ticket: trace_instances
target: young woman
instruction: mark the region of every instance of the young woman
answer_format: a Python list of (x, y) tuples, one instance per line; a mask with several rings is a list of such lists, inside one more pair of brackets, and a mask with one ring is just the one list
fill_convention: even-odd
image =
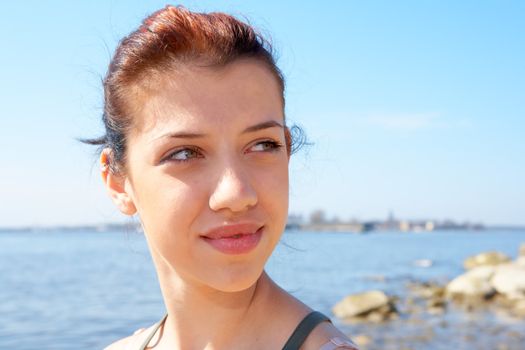
[(111, 345), (107, 349), (355, 349), (354, 345), (321, 314), (315, 312), (276, 285), (264, 271), (264, 266), (284, 231), (288, 207), (288, 167), (293, 141), (284, 116), (284, 81), (272, 57), (269, 45), (250, 26), (222, 13), (194, 13), (180, 7), (169, 6), (147, 17), (139, 28), (121, 41), (111, 62), (104, 82), (105, 106), (103, 119), (107, 133), (101, 138), (87, 142), (103, 146), (100, 158), (104, 184), (113, 201), (123, 214), (139, 216), (157, 272), (167, 314), (159, 323)]

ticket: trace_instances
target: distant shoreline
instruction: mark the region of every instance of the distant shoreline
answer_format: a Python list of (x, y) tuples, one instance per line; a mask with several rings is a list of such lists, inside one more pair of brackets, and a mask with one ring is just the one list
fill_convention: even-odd
[[(418, 229), (413, 230), (411, 229), (404, 230), (397, 227), (373, 228), (374, 227), (367, 228), (361, 224), (361, 226), (342, 224), (327, 224), (315, 224), (287, 225), (286, 230), (291, 231), (316, 232), (321, 233), (332, 233), (337, 232), (351, 234), (396, 233), (418, 233), (464, 231), (480, 232), (487, 231), (525, 231), (525, 226), (507, 225), (481, 226), (472, 227), (466, 226), (437, 227), (430, 230)], [(125, 224), (110, 224), (90, 225), (68, 226), (43, 226), (21, 227), (0, 227), (0, 233), (33, 232), (83, 232), (90, 231), (96, 233), (102, 233), (118, 231), (125, 231), (142, 232), (141, 224), (130, 223)]]

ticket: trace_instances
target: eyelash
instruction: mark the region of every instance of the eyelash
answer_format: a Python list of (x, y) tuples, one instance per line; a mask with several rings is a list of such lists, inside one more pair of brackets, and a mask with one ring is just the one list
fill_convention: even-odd
[(254, 144), (252, 147), (263, 144), (270, 145), (270, 148), (259, 152), (275, 152), (282, 148), (283, 146), (282, 144), (276, 141), (272, 140), (263, 140)]
[[(197, 158), (203, 158), (202, 154), (199, 148), (195, 147), (185, 147), (172, 152), (161, 162), (172, 161), (179, 163), (183, 163), (191, 161)], [(262, 151), (256, 151), (261, 153), (266, 152), (275, 152), (281, 149), (283, 146), (282, 144), (276, 141), (272, 140), (264, 140), (256, 143), (252, 146), (250, 148), (254, 147), (261, 144), (270, 146), (269, 148)], [(178, 159), (172, 158), (182, 152), (187, 152), (187, 151), (199, 154), (195, 157), (191, 157), (186, 159)]]
[[(178, 149), (173, 152), (170, 153), (162, 162), (168, 161), (172, 161), (180, 163), (188, 162), (191, 161), (196, 158), (202, 158), (202, 155), (199, 149), (195, 147), (183, 147), (185, 148)], [(199, 155), (196, 157), (192, 157), (185, 159), (178, 159), (172, 158), (175, 156), (183, 152), (189, 152), (187, 151), (197, 153)]]

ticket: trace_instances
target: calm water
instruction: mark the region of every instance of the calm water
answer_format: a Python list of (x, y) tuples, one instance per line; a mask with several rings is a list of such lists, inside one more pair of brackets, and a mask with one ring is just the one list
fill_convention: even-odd
[[(100, 349), (117, 339), (131, 333), (136, 329), (157, 321), (164, 313), (162, 302), (153, 267), (144, 241), (140, 233), (93, 233), (36, 232), (32, 233), (0, 233), (0, 349)], [(520, 243), (525, 241), (525, 232), (494, 232), (438, 232), (427, 234), (407, 234), (387, 233), (363, 235), (332, 233), (323, 234), (290, 232), (286, 234), (267, 266), (268, 273), (286, 289), (314, 308), (329, 314), (331, 306), (347, 294), (377, 288), (392, 294), (402, 293), (405, 283), (411, 280), (447, 280), (462, 272), (462, 261), (468, 256), (487, 250), (499, 250), (515, 258)], [(417, 267), (413, 262), (419, 259), (432, 259), (433, 265), (428, 268)]]

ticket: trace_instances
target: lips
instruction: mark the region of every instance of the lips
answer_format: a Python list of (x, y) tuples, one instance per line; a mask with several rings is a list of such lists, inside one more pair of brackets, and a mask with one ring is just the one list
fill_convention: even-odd
[(226, 225), (213, 228), (207, 231), (200, 237), (206, 242), (215, 249), (226, 254), (244, 254), (249, 252), (257, 246), (261, 238), (263, 230), (263, 226), (255, 223), (244, 223), (242, 224)]

